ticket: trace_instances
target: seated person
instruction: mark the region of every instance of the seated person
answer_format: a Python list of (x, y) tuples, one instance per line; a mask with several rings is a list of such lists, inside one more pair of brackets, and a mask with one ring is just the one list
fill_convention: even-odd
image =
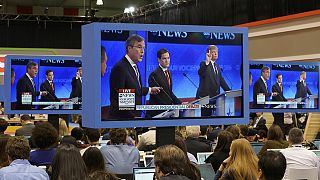
[(200, 126), (187, 126), (186, 129), (186, 133), (187, 137), (185, 141), (185, 143), (187, 147), (187, 151), (193, 155), (193, 156), (197, 157), (197, 153), (200, 152), (210, 152), (211, 150), (211, 146), (205, 143), (198, 140), (200, 133)]
[(1, 168), (0, 171), (0, 179), (3, 180), (49, 180), (49, 177), (47, 173), (42, 169), (31, 165), (28, 160), (30, 153), (30, 147), (28, 141), (22, 137), (11, 137), (8, 141), (6, 148), (6, 151), (8, 154), (10, 165), (6, 167)]
[(57, 131), (50, 123), (46, 122), (38, 122), (32, 132), (32, 136), (31, 137), (34, 144), (38, 149), (35, 150), (30, 153), (30, 158), (29, 160), (32, 165), (38, 165), (36, 166), (43, 165), (50, 165), (56, 152), (56, 148), (58, 141), (58, 133)]
[(106, 170), (112, 173), (117, 174), (131, 174), (133, 173), (133, 169), (134, 167), (138, 167), (140, 159), (140, 156), (139, 151), (136, 147), (132, 146), (129, 146), (127, 143), (128, 134), (126, 129), (118, 128), (114, 129), (111, 129), (109, 133), (110, 135), (110, 145), (102, 146), (101, 149), (100, 149), (103, 155), (106, 167)]
[(89, 146), (85, 148), (80, 150), (81, 157), (90, 146), (93, 147), (93, 146), (98, 148), (99, 150), (101, 147), (101, 145), (99, 143), (100, 134), (98, 129), (91, 128), (87, 128), (85, 131), (86, 136), (89, 144)]
[(32, 121), (30, 116), (28, 115), (22, 115), (20, 118), (20, 122), (21, 120), (22, 127), (16, 130), (15, 135), (16, 136), (31, 136), (32, 132), (32, 130), (33, 130), (35, 126)]
[(285, 172), (286, 170), (286, 160), (284, 156), (281, 152), (275, 151), (266, 151), (265, 153), (261, 155), (258, 162), (259, 172), (259, 179), (262, 180), (282, 180)]
[(6, 130), (8, 126), (8, 122), (4, 119), (0, 118), (0, 134), (4, 134), (4, 133)]
[(287, 141), (283, 140), (284, 135), (283, 134), (281, 128), (277, 125), (272, 125), (269, 130), (268, 132), (267, 139), (268, 139), (264, 144), (264, 145), (258, 154), (260, 156), (269, 149), (282, 149), (287, 148), (289, 144), (288, 143)]

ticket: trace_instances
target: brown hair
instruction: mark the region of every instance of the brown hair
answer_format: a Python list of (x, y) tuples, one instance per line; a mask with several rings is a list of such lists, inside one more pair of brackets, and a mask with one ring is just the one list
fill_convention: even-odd
[(6, 147), (6, 152), (10, 158), (11, 161), (13, 161), (17, 159), (29, 159), (29, 157), (31, 149), (27, 140), (22, 137), (10, 137), (8, 141)]
[(7, 166), (9, 165), (8, 154), (6, 152), (6, 146), (8, 141), (10, 137), (10, 135), (4, 134), (5, 135), (1, 135), (0, 138), (0, 168), (3, 167)]
[(109, 136), (110, 134), (110, 139), (112, 144), (117, 144), (126, 143), (127, 137), (128, 133), (127, 135), (127, 130), (123, 128), (112, 128), (114, 129), (110, 129)]
[(279, 126), (274, 124), (274, 125), (271, 126), (268, 131), (267, 138), (269, 140), (273, 140), (281, 142), (283, 141), (283, 136), (284, 136), (282, 131), (280, 127)]

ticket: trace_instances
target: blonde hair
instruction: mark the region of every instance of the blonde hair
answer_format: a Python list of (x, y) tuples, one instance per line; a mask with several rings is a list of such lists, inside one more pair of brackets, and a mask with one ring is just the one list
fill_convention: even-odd
[(230, 149), (230, 160), (226, 167), (227, 167), (227, 169), (231, 168), (236, 170), (240, 175), (242, 179), (249, 180), (256, 180), (258, 177), (258, 158), (254, 152), (248, 140), (244, 139), (237, 139), (232, 142)]

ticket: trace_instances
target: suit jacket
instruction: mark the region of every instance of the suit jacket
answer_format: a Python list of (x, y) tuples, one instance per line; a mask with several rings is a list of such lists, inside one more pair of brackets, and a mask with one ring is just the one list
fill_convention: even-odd
[(268, 92), (268, 90), (265, 85), (262, 79), (261, 78), (260, 76), (259, 79), (254, 83), (253, 92), (253, 106), (251, 107), (256, 108), (263, 108), (266, 106), (263, 104), (257, 104), (257, 95), (261, 93), (263, 93), (265, 96), (265, 101), (267, 101), (268, 97), (271, 96), (271, 93)]
[(24, 125), (20, 128), (16, 130), (15, 135), (16, 136), (31, 136), (32, 134), (32, 130), (34, 129), (35, 125), (30, 123), (31, 124), (26, 124)]
[(304, 85), (302, 81), (301, 80), (301, 83), (299, 79), (296, 84), (296, 88), (297, 88), (295, 96), (295, 98), (304, 98), (308, 96), (306, 95), (312, 95), (311, 91), (310, 90), (307, 85), (306, 83), (304, 87)]
[[(148, 81), (150, 87), (161, 87), (163, 88), (159, 94), (155, 95), (150, 95), (149, 104), (152, 105), (164, 105), (177, 104), (181, 104), (181, 101), (176, 97), (172, 91), (172, 76), (171, 71), (167, 71), (169, 72), (170, 82), (171, 82), (169, 87), (169, 85), (165, 75), (163, 71), (159, 65), (158, 68), (152, 72), (149, 76)], [(164, 111), (148, 111), (147, 113), (152, 116), (154, 116)]]
[(58, 97), (55, 94), (55, 89), (52, 88), (48, 80), (45, 80), (40, 86), (40, 91), (46, 91), (49, 93), (45, 96), (41, 96), (41, 97), (40, 101), (47, 102), (58, 102), (60, 101)]
[(224, 91), (226, 91), (231, 90), (225, 81), (222, 75), (221, 74), (221, 70), (219, 66), (215, 63), (218, 71), (217, 76), (215, 73), (211, 61), (207, 66), (204, 60), (200, 63), (200, 67), (198, 71), (198, 74), (200, 78), (199, 87), (197, 91), (196, 99), (197, 98), (199, 98), (207, 96), (213, 97), (220, 94), (220, 87), (222, 87)]
[(281, 89), (278, 83), (276, 82), (272, 87), (272, 92), (276, 92), (279, 94), (277, 95), (272, 97), (272, 101), (286, 101), (288, 100), (284, 97), (283, 93), (283, 88), (281, 92)]
[(76, 98), (74, 97), (82, 98), (82, 84), (81, 80), (76, 78), (77, 77), (73, 77), (72, 80), (71, 85), (72, 83), (72, 90), (70, 96), (70, 98)]
[(121, 89), (135, 89), (135, 105), (141, 105), (142, 103), (142, 96), (146, 96), (148, 94), (149, 88), (147, 87), (142, 87), (139, 85), (143, 82), (141, 82), (141, 76), (139, 76), (139, 81), (134, 70), (129, 61), (124, 57), (122, 59), (115, 64), (111, 71), (109, 83), (110, 83), (110, 115), (109, 113), (110, 118), (129, 118), (140, 117), (141, 115), (141, 111), (131, 110), (119, 110), (118, 94), (118, 90)]
[(25, 75), (18, 80), (16, 88), (16, 94), (17, 102), (16, 109), (21, 110), (25, 110), (32, 109), (32, 105), (30, 104), (31, 105), (22, 104), (22, 93), (27, 92), (31, 93), (32, 97), (32, 102), (35, 102), (36, 100), (36, 96), (39, 96), (40, 94), (40, 92), (38, 91), (36, 91), (36, 87), (33, 87), (32, 83), (28, 77), (29, 76)]
[(192, 154), (196, 157), (197, 157), (197, 153), (200, 152), (211, 152), (211, 146), (210, 146), (207, 144), (198, 140), (197, 138), (188, 137), (185, 141), (187, 147), (187, 151)]

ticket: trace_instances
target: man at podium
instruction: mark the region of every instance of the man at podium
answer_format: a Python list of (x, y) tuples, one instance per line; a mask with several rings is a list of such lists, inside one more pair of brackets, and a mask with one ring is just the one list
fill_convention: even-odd
[[(277, 95), (272, 97), (272, 101), (286, 101), (288, 100), (284, 97), (283, 92), (282, 74), (278, 73), (277, 75), (276, 73), (276, 82), (272, 87), (272, 91), (273, 93), (277, 93)], [(282, 129), (283, 133), (285, 133), (284, 124), (284, 113), (272, 113), (274, 117), (274, 121), (273, 124), (277, 124)], [(278, 105), (273, 105), (276, 106)]]
[[(152, 94), (150, 95), (149, 104), (152, 105), (166, 105), (177, 104), (181, 104), (181, 102), (174, 94), (172, 90), (172, 74), (170, 70), (168, 69), (170, 64), (170, 55), (168, 50), (166, 49), (159, 49), (157, 52), (157, 57), (159, 64), (159, 65), (149, 76), (148, 80), (149, 86), (154, 87), (154, 86), (159, 87), (163, 88), (162, 89), (159, 94)], [(153, 117), (154, 116), (159, 114), (164, 111), (148, 111), (147, 114)]]
[[(200, 63), (200, 67), (198, 71), (199, 79), (199, 86), (197, 91), (196, 98), (199, 99), (206, 96), (212, 97), (216, 96), (220, 94), (220, 88), (221, 86), (224, 91), (228, 91), (231, 90), (223, 77), (221, 73), (221, 69), (217, 63), (218, 55), (218, 48), (214, 45), (210, 45), (207, 47), (206, 54), (206, 59)], [(202, 109), (202, 113), (201, 111), (202, 116), (210, 116), (212, 113), (212, 109), (208, 108), (210, 109)], [(214, 101), (213, 104), (215, 104)]]

